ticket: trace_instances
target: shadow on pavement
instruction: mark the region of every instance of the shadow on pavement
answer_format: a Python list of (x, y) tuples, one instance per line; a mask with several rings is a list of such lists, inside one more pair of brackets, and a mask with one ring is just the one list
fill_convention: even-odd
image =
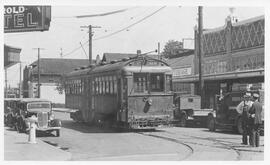
[(159, 132), (162, 130), (148, 129), (132, 129), (116, 128), (111, 125), (92, 125), (84, 123), (72, 121), (73, 120), (62, 120), (62, 127), (64, 128), (71, 129), (84, 133), (122, 133), (139, 132), (152, 132), (157, 131), (155, 132)]

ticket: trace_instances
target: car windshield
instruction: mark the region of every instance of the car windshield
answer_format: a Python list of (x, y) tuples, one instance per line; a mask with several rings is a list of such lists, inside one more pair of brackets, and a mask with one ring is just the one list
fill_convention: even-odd
[(28, 109), (50, 109), (51, 108), (51, 104), (49, 103), (29, 103), (28, 105)]

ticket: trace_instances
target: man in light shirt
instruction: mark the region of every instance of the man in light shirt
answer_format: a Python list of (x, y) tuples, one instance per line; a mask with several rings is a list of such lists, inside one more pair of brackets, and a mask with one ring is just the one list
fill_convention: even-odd
[(237, 111), (240, 115), (241, 113), (242, 121), (242, 126), (243, 130), (242, 137), (242, 144), (247, 145), (248, 143), (248, 135), (250, 131), (249, 128), (249, 119), (250, 113), (249, 115), (249, 110), (251, 107), (253, 103), (251, 100), (251, 93), (247, 93), (243, 96), (244, 100), (243, 101), (239, 103), (239, 104), (236, 108)]

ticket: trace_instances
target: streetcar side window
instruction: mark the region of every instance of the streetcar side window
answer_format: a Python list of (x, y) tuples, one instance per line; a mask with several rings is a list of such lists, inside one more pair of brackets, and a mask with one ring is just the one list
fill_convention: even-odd
[(116, 94), (117, 94), (117, 79), (115, 75), (113, 78), (113, 84), (114, 82), (113, 89), (113, 93)]
[(172, 75), (166, 75), (166, 91), (172, 91)]
[(151, 91), (154, 92), (160, 92), (164, 91), (164, 74), (150, 74), (150, 83)]
[(147, 74), (143, 73), (134, 73), (134, 92), (143, 93), (148, 91), (147, 80)]

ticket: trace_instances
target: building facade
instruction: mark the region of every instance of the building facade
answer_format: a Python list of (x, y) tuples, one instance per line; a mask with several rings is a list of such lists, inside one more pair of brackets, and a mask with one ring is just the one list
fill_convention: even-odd
[[(84, 59), (67, 59), (45, 58), (41, 58), (39, 63), (40, 65), (40, 98), (51, 100), (53, 103), (64, 104), (65, 102), (65, 94), (63, 89), (62, 91), (62, 84), (61, 82), (63, 73), (64, 74), (70, 72), (77, 68), (84, 66), (88, 66), (89, 65), (89, 61)], [(38, 62), (36, 61), (31, 64), (30, 65), (25, 67), (23, 73), (23, 97), (28, 97), (33, 98), (38, 97)]]
[[(225, 27), (208, 30), (204, 30), (202, 36), (202, 52), (203, 56), (202, 67), (202, 73), (204, 81), (205, 99), (205, 107), (212, 108), (214, 103), (214, 98), (216, 94), (227, 92), (237, 91), (256, 90), (264, 88), (264, 54), (265, 22), (264, 15), (254, 18), (234, 23), (233, 24), (230, 17), (227, 18)], [(195, 54), (194, 63), (195, 75), (192, 81), (195, 82), (195, 93), (198, 93), (198, 76), (199, 70), (198, 59), (198, 33), (195, 29)]]
[(194, 88), (195, 90), (194, 84), (193, 82), (192, 84), (189, 78), (194, 78), (195, 71), (194, 68), (194, 62), (193, 64), (194, 58), (194, 50), (189, 50), (187, 51), (186, 51), (168, 59), (166, 61), (170, 66), (173, 70), (173, 90), (176, 95), (194, 95), (195, 93)]

